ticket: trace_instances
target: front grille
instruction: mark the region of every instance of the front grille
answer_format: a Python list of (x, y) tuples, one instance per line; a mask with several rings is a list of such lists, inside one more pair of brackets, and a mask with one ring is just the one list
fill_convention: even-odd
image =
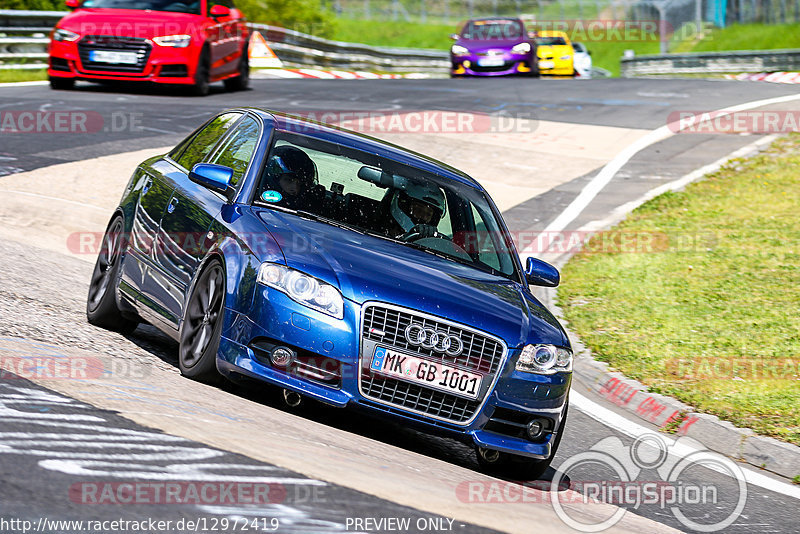
[[(362, 333), (363, 338), (388, 346), (419, 354), (429, 359), (451, 364), (473, 371), (488, 374), (496, 372), (503, 354), (503, 345), (497, 340), (480, 333), (442, 321), (408, 311), (403, 311), (378, 305), (371, 305), (365, 309)], [(454, 357), (408, 343), (405, 337), (405, 330), (413, 322), (420, 326), (460, 337), (463, 344), (463, 352)]]
[(511, 62), (506, 62), (501, 65), (495, 66), (478, 66), (477, 62), (472, 65), (471, 69), (476, 72), (499, 72), (508, 70), (513, 67), (514, 63), (513, 61)]
[(480, 407), (480, 401), (472, 401), (425, 387), (374, 374), (363, 373), (361, 381), (362, 394), (368, 397), (436, 417), (456, 422), (463, 422), (469, 420)]
[[(372, 304), (365, 307), (362, 329), (362, 350), (360, 384), (361, 393), (367, 398), (440, 419), (457, 423), (464, 423), (472, 419), (480, 408), (500, 366), (505, 352), (505, 347), (501, 341), (463, 326), (458, 326), (442, 320), (413, 311)], [(446, 392), (374, 373), (369, 368), (369, 362), (377, 344), (419, 355), (423, 358), (467, 369), (484, 375), (482, 388), (477, 399), (468, 399)], [(405, 339), (405, 329), (413, 323), (423, 327), (459, 337), (463, 344), (463, 352), (455, 357), (418, 346), (412, 345)]]
[[(132, 73), (141, 73), (146, 66), (151, 50), (151, 44), (145, 39), (129, 37), (105, 36), (90, 36), (83, 37), (78, 44), (79, 55), (84, 70)], [(135, 52), (137, 56), (137, 64), (124, 64), (90, 61), (90, 53), (97, 50), (119, 52)]]

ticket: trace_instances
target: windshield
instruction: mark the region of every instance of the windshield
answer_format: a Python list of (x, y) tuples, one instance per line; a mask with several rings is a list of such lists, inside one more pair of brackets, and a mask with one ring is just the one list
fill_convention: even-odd
[(566, 45), (566, 40), (562, 37), (552, 36), (554, 37), (540, 37), (536, 38), (537, 45)]
[(522, 23), (517, 20), (494, 20), (477, 20), (468, 22), (462, 30), (461, 37), (472, 40), (501, 40), (520, 39), (524, 34), (524, 29)]
[(263, 169), (254, 200), (254, 204), (292, 211), (298, 215), (387, 239), (487, 272), (517, 280), (512, 243), (484, 193), (467, 185), (447, 180), (422, 170), (346, 147), (287, 132), (277, 132), (274, 143)]
[(200, 14), (200, 0), (99, 0), (84, 0), (80, 7), (87, 8), (130, 9), (133, 10), (145, 10), (175, 12), (195, 14)]

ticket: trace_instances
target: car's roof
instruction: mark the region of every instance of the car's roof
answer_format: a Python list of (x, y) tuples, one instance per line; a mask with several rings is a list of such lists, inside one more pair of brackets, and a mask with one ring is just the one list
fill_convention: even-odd
[(429, 157), (373, 137), (348, 130), (328, 125), (297, 116), (275, 111), (259, 108), (242, 108), (260, 115), (264, 119), (272, 122), (277, 130), (300, 134), (309, 137), (346, 146), (427, 171), (432, 173), (470, 186), (480, 190), (485, 191), (477, 181), (468, 175), (444, 163)]
[(467, 20), (467, 22), (500, 21), (508, 21), (523, 22), (521, 18), (515, 17), (509, 17), (494, 16), (490, 17), (479, 17)]

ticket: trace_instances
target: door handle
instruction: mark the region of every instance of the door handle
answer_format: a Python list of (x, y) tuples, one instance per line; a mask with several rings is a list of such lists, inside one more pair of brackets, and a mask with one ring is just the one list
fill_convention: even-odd
[(142, 191), (142, 195), (145, 195), (150, 189), (153, 183), (152, 178), (148, 177), (147, 177), (143, 186)]
[(173, 213), (176, 207), (179, 203), (179, 201), (177, 197), (173, 197), (170, 202), (167, 208), (167, 212), (169, 213)]

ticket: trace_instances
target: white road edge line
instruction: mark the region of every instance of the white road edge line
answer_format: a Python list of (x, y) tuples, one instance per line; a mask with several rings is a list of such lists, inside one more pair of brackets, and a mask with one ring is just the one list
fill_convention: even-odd
[(25, 81), (23, 82), (8, 82), (0, 83), (0, 87), (15, 87), (34, 86), (47, 85), (50, 83), (47, 81)]
[[(613, 178), (620, 169), (633, 157), (642, 150), (673, 135), (689, 125), (680, 125), (683, 120), (679, 119), (658, 128), (625, 148), (603, 167), (593, 179), (584, 187), (580, 193), (540, 234), (522, 253), (532, 255), (541, 237), (564, 230), (568, 224), (578, 217), (591, 202)], [(716, 117), (729, 115), (736, 112), (774, 104), (800, 100), (800, 94), (753, 101), (709, 112), (711, 116)]]
[[(611, 180), (622, 167), (641, 150), (672, 135), (681, 130), (679, 120), (658, 128), (627, 147), (610, 161), (583, 189), (579, 195), (540, 234), (545, 235), (549, 232), (559, 232), (577, 217)], [(652, 430), (613, 412), (573, 390), (570, 394), (570, 403), (582, 412), (608, 427), (635, 438)], [(679, 179), (655, 188), (643, 196), (614, 210), (612, 217), (625, 213), (622, 208), (631, 208), (667, 190), (680, 188), (729, 159), (760, 143), (756, 141), (718, 161), (703, 167)], [(742, 466), (746, 482), (777, 493), (800, 499), (800, 487), (777, 480)], [(720, 116), (773, 104), (800, 100), (800, 95), (789, 95), (785, 96), (749, 102), (711, 112), (711, 116)], [(685, 455), (694, 451), (688, 446), (680, 454)], [(538, 236), (529, 247), (539, 242)], [(532, 254), (526, 249), (521, 252)], [(766, 138), (772, 140), (775, 136)]]
[(93, 205), (72, 200), (30, 192), (0, 189), (0, 193), (14, 194), (39, 198), (66, 203), (92, 209), (106, 213), (112, 210), (110, 210)]
[[(647, 434), (654, 434), (653, 430), (643, 426), (594, 402), (572, 388), (569, 399), (570, 405), (608, 427), (634, 438)], [(752, 470), (743, 464), (739, 464), (745, 476), (746, 482), (796, 499), (800, 499), (800, 487), (777, 480)], [(681, 443), (669, 450), (682, 458), (698, 450)], [(666, 434), (658, 434), (671, 446), (677, 441)], [(731, 476), (730, 474), (720, 469), (721, 473)]]

